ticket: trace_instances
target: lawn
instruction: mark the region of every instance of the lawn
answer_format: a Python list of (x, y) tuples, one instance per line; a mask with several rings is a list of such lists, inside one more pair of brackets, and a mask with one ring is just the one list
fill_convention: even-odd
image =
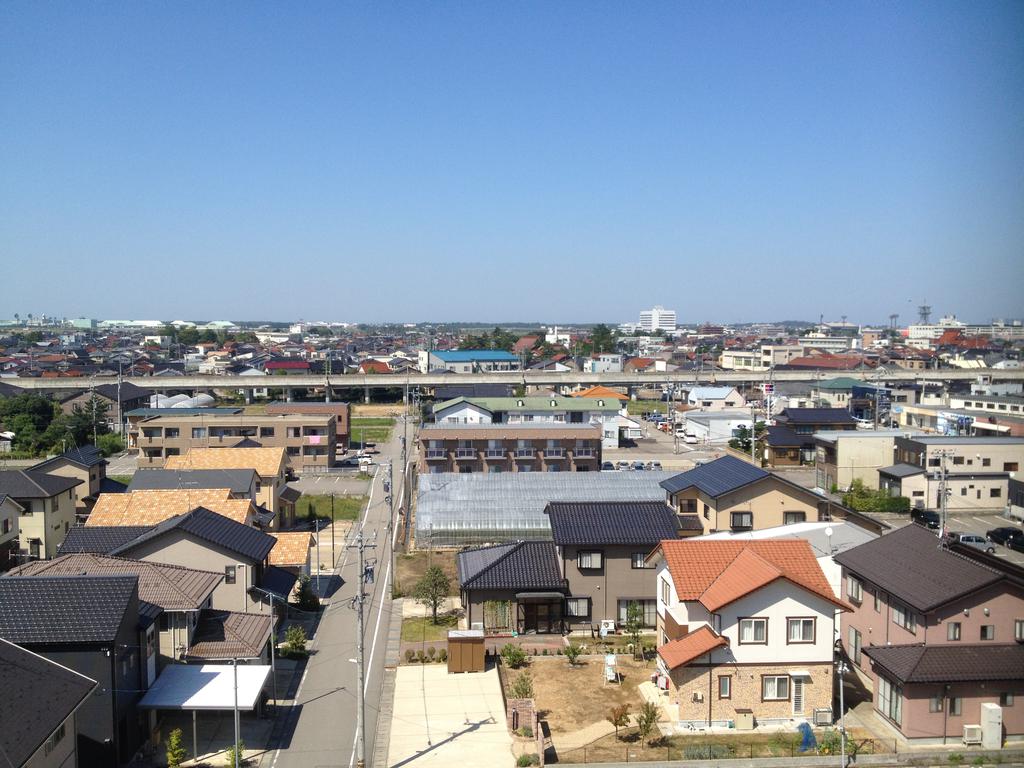
[(401, 641), (406, 642), (433, 642), (446, 640), (449, 630), (458, 628), (459, 616), (453, 612), (446, 614), (438, 614), (438, 624), (433, 624), (431, 617), (410, 617), (403, 620), (401, 630)]
[(627, 403), (627, 410), (630, 416), (638, 418), (645, 412), (655, 412), (667, 414), (668, 410), (668, 402), (659, 400), (638, 400)]
[(459, 592), (455, 563), (456, 553), (452, 551), (435, 551), (431, 552), (418, 551), (408, 554), (399, 554), (396, 559), (396, 588), (399, 593), (406, 595), (411, 594), (414, 585), (422, 576), (430, 564), (439, 565), (448, 577), (451, 586), (449, 592), (450, 596), (457, 596)]
[(367, 443), (386, 443), (390, 438), (395, 422), (394, 418), (384, 417), (355, 417), (350, 420), (350, 434), (352, 442)]
[[(333, 497), (334, 513), (335, 520), (358, 520), (368, 500), (368, 496), (347, 496), (337, 495)], [(296, 514), (298, 518), (307, 517), (311, 504), (319, 518), (330, 519), (331, 515), (332, 497), (328, 495), (319, 495), (303, 494), (297, 503)]]
[(126, 485), (130, 485), (133, 479), (133, 475), (109, 475), (108, 478)]

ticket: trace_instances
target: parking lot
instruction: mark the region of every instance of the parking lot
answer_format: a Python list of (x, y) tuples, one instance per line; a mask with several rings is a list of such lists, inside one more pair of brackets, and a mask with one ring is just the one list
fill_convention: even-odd
[[(984, 536), (988, 530), (1004, 526), (1022, 529), (1021, 523), (996, 514), (975, 514), (955, 513), (948, 516), (948, 527), (951, 532), (971, 533)], [(999, 544), (994, 544), (994, 555), (998, 558), (1015, 564), (1024, 567), (1024, 553), (1017, 552)], [(895, 528), (901, 527), (910, 523), (909, 517), (888, 515), (879, 517)]]

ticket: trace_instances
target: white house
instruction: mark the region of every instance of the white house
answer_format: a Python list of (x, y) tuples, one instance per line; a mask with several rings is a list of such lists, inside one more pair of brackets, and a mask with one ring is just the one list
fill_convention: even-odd
[(742, 710), (750, 710), (757, 724), (782, 724), (811, 719), (816, 710), (831, 710), (833, 687), (833, 645), (836, 629), (836, 608), (849, 609), (835, 595), (807, 541), (796, 539), (752, 541), (696, 539), (666, 540), (647, 558), (657, 569), (657, 597), (658, 667), (669, 710), (679, 725), (745, 726)]
[(598, 353), (593, 355), (583, 363), (583, 372), (596, 373), (621, 373), (623, 369), (623, 355), (616, 353)]
[(685, 413), (685, 432), (696, 437), (700, 442), (718, 442), (727, 441), (737, 436), (740, 426), (750, 430), (752, 420), (750, 412), (737, 409), (726, 409), (728, 410), (697, 412), (691, 411)]
[(728, 408), (741, 408), (746, 406), (746, 400), (735, 387), (723, 387), (695, 387), (688, 392), (686, 402), (689, 406), (706, 410), (722, 410)]

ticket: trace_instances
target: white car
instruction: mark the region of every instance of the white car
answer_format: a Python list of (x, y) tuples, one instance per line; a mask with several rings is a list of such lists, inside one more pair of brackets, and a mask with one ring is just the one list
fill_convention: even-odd
[(690, 434), (684, 434), (683, 439), (684, 443), (689, 444), (696, 444), (699, 442), (697, 436)]

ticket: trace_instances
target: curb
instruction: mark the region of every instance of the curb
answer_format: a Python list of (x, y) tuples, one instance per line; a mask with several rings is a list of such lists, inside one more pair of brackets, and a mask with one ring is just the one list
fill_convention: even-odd
[(403, 598), (392, 600), (389, 619), (388, 638), (384, 666), (381, 695), (377, 720), (377, 726), (372, 749), (372, 768), (387, 768), (397, 671), (400, 655)]

